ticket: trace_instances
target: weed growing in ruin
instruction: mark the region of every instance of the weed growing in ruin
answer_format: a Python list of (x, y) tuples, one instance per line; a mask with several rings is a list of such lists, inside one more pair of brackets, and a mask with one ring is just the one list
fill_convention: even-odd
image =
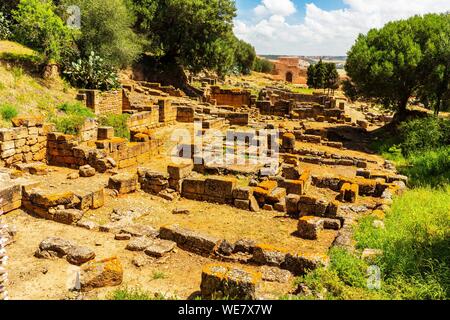
[(69, 103), (65, 103), (58, 106), (57, 110), (61, 112), (61, 114), (51, 114), (48, 119), (55, 124), (58, 131), (67, 134), (77, 135), (79, 131), (85, 122), (87, 118), (94, 118), (95, 114), (91, 110), (84, 106), (78, 103), (71, 104)]
[(152, 276), (153, 280), (163, 279), (167, 278), (167, 277), (164, 272), (158, 271), (153, 271)]
[(99, 118), (99, 121), (101, 125), (106, 126), (110, 126), (114, 128), (115, 136), (125, 138), (129, 140), (130, 138), (130, 132), (128, 127), (128, 123), (129, 115), (127, 114), (115, 115), (117, 114), (108, 114), (110, 115), (103, 116)]
[(130, 300), (142, 301), (157, 300), (165, 300), (167, 299), (164, 295), (160, 293), (154, 294), (151, 293), (138, 288), (119, 288), (112, 292), (109, 297), (110, 300), (123, 300), (121, 301)]
[(0, 114), (3, 120), (10, 122), (8, 121), (10, 121), (19, 114), (18, 110), (15, 106), (8, 104), (1, 104), (0, 107)]

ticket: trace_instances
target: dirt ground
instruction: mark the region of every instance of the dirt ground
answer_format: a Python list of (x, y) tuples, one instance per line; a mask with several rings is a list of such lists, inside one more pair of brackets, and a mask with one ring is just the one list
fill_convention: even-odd
[[(168, 298), (186, 299), (200, 290), (202, 266), (216, 261), (198, 256), (178, 249), (166, 258), (158, 260), (151, 259), (142, 253), (137, 253), (125, 250), (126, 242), (114, 240), (113, 234), (90, 231), (45, 220), (33, 218), (23, 211), (19, 210), (9, 214), (6, 218), (7, 222), (12, 223), (16, 226), (18, 234), (14, 243), (6, 248), (10, 259), (8, 265), (10, 283), (8, 287), (10, 298), (15, 300), (19, 299), (48, 300), (73, 299), (78, 296), (68, 290), (74, 278), (74, 273), (77, 269), (69, 264), (65, 259), (47, 260), (38, 259), (33, 256), (41, 241), (47, 237), (54, 236), (74, 241), (79, 245), (87, 246), (94, 250), (98, 259), (116, 256), (121, 260), (124, 270), (123, 288), (138, 288), (151, 293), (160, 294)], [(282, 284), (278, 283), (264, 282), (259, 291), (261, 296), (269, 298), (275, 298), (279, 297), (292, 289), (292, 281)], [(83, 299), (109, 299), (112, 291), (118, 288), (101, 288), (84, 295)], [(138, 268), (132, 264), (132, 260), (139, 256), (148, 261), (148, 265)], [(246, 266), (247, 269), (254, 270), (258, 268)]]

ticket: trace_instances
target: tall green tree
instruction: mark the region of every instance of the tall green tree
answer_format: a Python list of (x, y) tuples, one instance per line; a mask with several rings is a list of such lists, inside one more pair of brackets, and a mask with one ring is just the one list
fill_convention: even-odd
[(418, 95), (424, 100), (432, 101), (436, 105), (442, 106), (448, 87), (448, 40), (450, 36), (448, 24), (449, 14), (431, 14), (423, 16), (416, 16), (409, 19), (388, 23), (383, 28), (370, 30), (367, 35), (360, 35), (348, 55), (346, 70), (357, 90), (364, 97), (374, 99), (385, 106), (398, 112), (400, 118), (406, 113), (408, 102), (411, 97)]
[(336, 67), (336, 63), (326, 63), (325, 66), (326, 71), (325, 80), (325, 88), (332, 91), (334, 95), (334, 91), (338, 89), (340, 84), (340, 77)]
[(256, 57), (256, 52), (254, 47), (250, 44), (242, 40), (236, 39), (235, 63), (239, 73), (246, 75), (250, 74), (254, 64)]
[(436, 115), (441, 111), (450, 109), (450, 14), (445, 15), (427, 15), (423, 20), (416, 17), (414, 25), (416, 29), (417, 37), (423, 51), (424, 56), (420, 73), (423, 80), (418, 92), (418, 96), (421, 101), (431, 109), (434, 110)]
[(17, 41), (30, 47), (44, 54), (47, 60), (52, 60), (59, 61), (64, 50), (71, 46), (72, 38), (72, 32), (60, 17), (55, 13), (56, 9), (52, 1), (48, 0), (21, 0), (16, 9), (12, 10), (12, 15), (16, 24), (14, 27), (14, 35)]
[(136, 28), (149, 40), (148, 51), (152, 52), (152, 59), (148, 60), (159, 62), (154, 64), (158, 69), (153, 74), (154, 80), (168, 84), (173, 84), (179, 87), (185, 88), (187, 83), (184, 69), (196, 73), (204, 69), (215, 71), (221, 68), (218, 58), (225, 50), (213, 50), (226, 44), (228, 38), (232, 33), (233, 19), (236, 15), (236, 8), (233, 0), (211, 0), (207, 1), (195, 0), (133, 0), (134, 6), (137, 16)]
[(63, 12), (70, 6), (74, 5), (80, 7), (81, 17), (81, 31), (79, 37), (75, 40), (81, 56), (86, 59), (93, 50), (97, 55), (101, 56), (105, 62), (116, 68), (122, 68), (131, 65), (142, 51), (142, 42), (132, 29), (135, 21), (134, 12), (131, 3), (127, 0), (62, 0), (60, 6)]
[(253, 67), (252, 67), (254, 71), (262, 73), (272, 73), (274, 69), (274, 64), (269, 60), (264, 58), (256, 57)]

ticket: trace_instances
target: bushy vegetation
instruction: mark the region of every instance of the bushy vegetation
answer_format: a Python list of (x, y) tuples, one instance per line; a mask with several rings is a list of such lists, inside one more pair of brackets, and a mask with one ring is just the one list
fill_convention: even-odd
[(108, 114), (110, 115), (103, 116), (99, 118), (99, 121), (101, 125), (106, 126), (110, 126), (114, 128), (115, 132), (115, 136), (130, 139), (130, 132), (128, 127), (128, 123), (129, 115), (127, 114), (115, 115), (117, 114)]
[(15, 106), (8, 104), (0, 104), (0, 114), (3, 120), (10, 122), (8, 121), (10, 121), (19, 114), (18, 110)]
[(436, 118), (437, 117), (426, 117), (428, 118), (417, 119), (405, 122), (399, 126), (399, 133), (388, 137), (384, 137), (372, 146), (372, 147), (386, 158), (395, 162), (401, 173), (406, 175), (410, 178), (409, 185), (412, 187), (429, 186), (434, 187), (441, 187), (450, 184), (450, 129), (450, 121)]
[(52, 1), (30, 0), (21, 0), (16, 10), (12, 11), (14, 22), (15, 20), (14, 33), (15, 40), (36, 50), (44, 54), (48, 61), (60, 61), (63, 51), (70, 47), (72, 32), (64, 22), (55, 12), (55, 7)]
[(0, 40), (6, 40), (10, 39), (12, 35), (11, 28), (11, 24), (9, 20), (5, 15), (4, 13), (0, 11)]
[(257, 72), (264, 73), (268, 73), (268, 74), (272, 73), (272, 72), (274, 68), (274, 64), (270, 61), (264, 58), (256, 57), (255, 62), (254, 60), (253, 70)]
[(84, 106), (78, 103), (73, 104), (65, 103), (58, 106), (57, 109), (60, 112), (57, 114), (53, 114), (49, 115), (49, 120), (55, 124), (58, 131), (67, 134), (77, 135), (84, 124), (87, 118), (95, 118), (95, 114), (91, 110)]
[(109, 65), (99, 56), (93, 52), (86, 58), (81, 58), (67, 66), (64, 71), (64, 74), (71, 84), (77, 87), (89, 89), (109, 90), (121, 87), (120, 86), (117, 71)]
[[(116, 68), (126, 67), (131, 65), (142, 51), (142, 42), (132, 29), (135, 19), (128, 0), (108, 0), (107, 4), (102, 0), (65, 0), (61, 2), (61, 7), (64, 9), (74, 5), (79, 7), (82, 14), (81, 25), (81, 29), (75, 41), (80, 58), (85, 58), (93, 51), (105, 61), (105, 63)], [(65, 10), (60, 11), (65, 12)]]
[(328, 89), (328, 91), (332, 90), (333, 91), (339, 88), (340, 83), (340, 79), (335, 63), (325, 63), (321, 60), (316, 64), (311, 64), (307, 71), (307, 83), (310, 88), (321, 89)]
[(152, 294), (141, 289), (137, 288), (121, 288), (112, 292), (109, 297), (110, 300), (117, 300), (122, 301), (133, 300), (140, 301), (161, 300), (166, 300), (165, 296), (161, 294)]
[(365, 98), (374, 99), (386, 107), (396, 111), (402, 116), (406, 113), (408, 103), (411, 97), (417, 96), (437, 113), (442, 110), (450, 107), (450, 42), (449, 38), (450, 30), (450, 16), (447, 12), (443, 14), (431, 14), (388, 23), (383, 28), (370, 30), (367, 35), (360, 35), (348, 54), (346, 69), (348, 75), (351, 79), (351, 85), (355, 86), (355, 91)]

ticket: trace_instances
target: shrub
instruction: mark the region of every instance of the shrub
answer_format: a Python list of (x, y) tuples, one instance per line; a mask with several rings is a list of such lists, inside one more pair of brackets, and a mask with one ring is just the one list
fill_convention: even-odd
[(100, 117), (99, 121), (101, 125), (114, 127), (115, 131), (115, 136), (130, 139), (130, 132), (128, 126), (128, 121), (129, 115), (125, 114), (118, 115), (114, 114), (110, 114), (105, 116)]
[(16, 107), (9, 104), (4, 104), (0, 105), (0, 114), (3, 120), (8, 121), (10, 121), (19, 114), (19, 113)]
[(401, 173), (407, 175), (410, 179), (410, 185), (414, 187), (422, 186), (441, 187), (450, 184), (450, 147), (449, 147), (426, 151), (410, 155), (407, 161), (407, 165), (400, 167)]
[(57, 109), (64, 114), (57, 115), (50, 115), (49, 120), (55, 124), (58, 131), (68, 134), (77, 135), (84, 124), (87, 118), (94, 118), (95, 114), (91, 110), (84, 106), (78, 103), (70, 104), (72, 103), (66, 103), (58, 106)]
[(57, 110), (65, 112), (67, 114), (78, 115), (83, 116), (87, 118), (92, 118), (96, 117), (92, 110), (84, 106), (79, 103), (65, 103), (58, 106), (57, 105)]
[(133, 63), (141, 51), (141, 39), (133, 32), (132, 27), (134, 22), (133, 11), (127, 4), (128, 0), (108, 0), (108, 5), (105, 5), (105, 0), (63, 0), (62, 3), (65, 7), (75, 5), (79, 7), (82, 13), (81, 35), (76, 39), (77, 46), (82, 53), (89, 54), (92, 50), (100, 56), (109, 64), (118, 68), (127, 67)]
[(441, 119), (434, 117), (427, 117), (425, 118), (417, 119), (406, 122), (399, 127), (401, 143), (401, 147), (405, 155), (409, 155), (421, 151), (430, 150), (435, 149), (450, 143), (450, 121)]
[(253, 70), (257, 72), (264, 73), (270, 73), (272, 72), (274, 68), (274, 64), (270, 61), (266, 59), (262, 58), (256, 57), (255, 62), (254, 60)]
[(109, 90), (120, 87), (117, 71), (106, 63), (104, 60), (93, 52), (92, 51), (87, 59), (79, 59), (75, 62), (70, 63), (69, 65), (65, 66), (64, 74), (70, 83), (74, 86), (81, 88), (90, 89)]
[(17, 24), (14, 30), (14, 35), (17, 41), (32, 48), (41, 52), (46, 56), (47, 60), (54, 60), (59, 61), (64, 50), (70, 46), (72, 32), (55, 12), (55, 7), (51, 1), (31, 0), (21, 0), (16, 10), (12, 10), (13, 18)]
[(0, 11), (0, 40), (7, 40), (11, 38), (12, 37), (11, 28), (11, 24), (10, 22), (3, 13), (3, 12)]

